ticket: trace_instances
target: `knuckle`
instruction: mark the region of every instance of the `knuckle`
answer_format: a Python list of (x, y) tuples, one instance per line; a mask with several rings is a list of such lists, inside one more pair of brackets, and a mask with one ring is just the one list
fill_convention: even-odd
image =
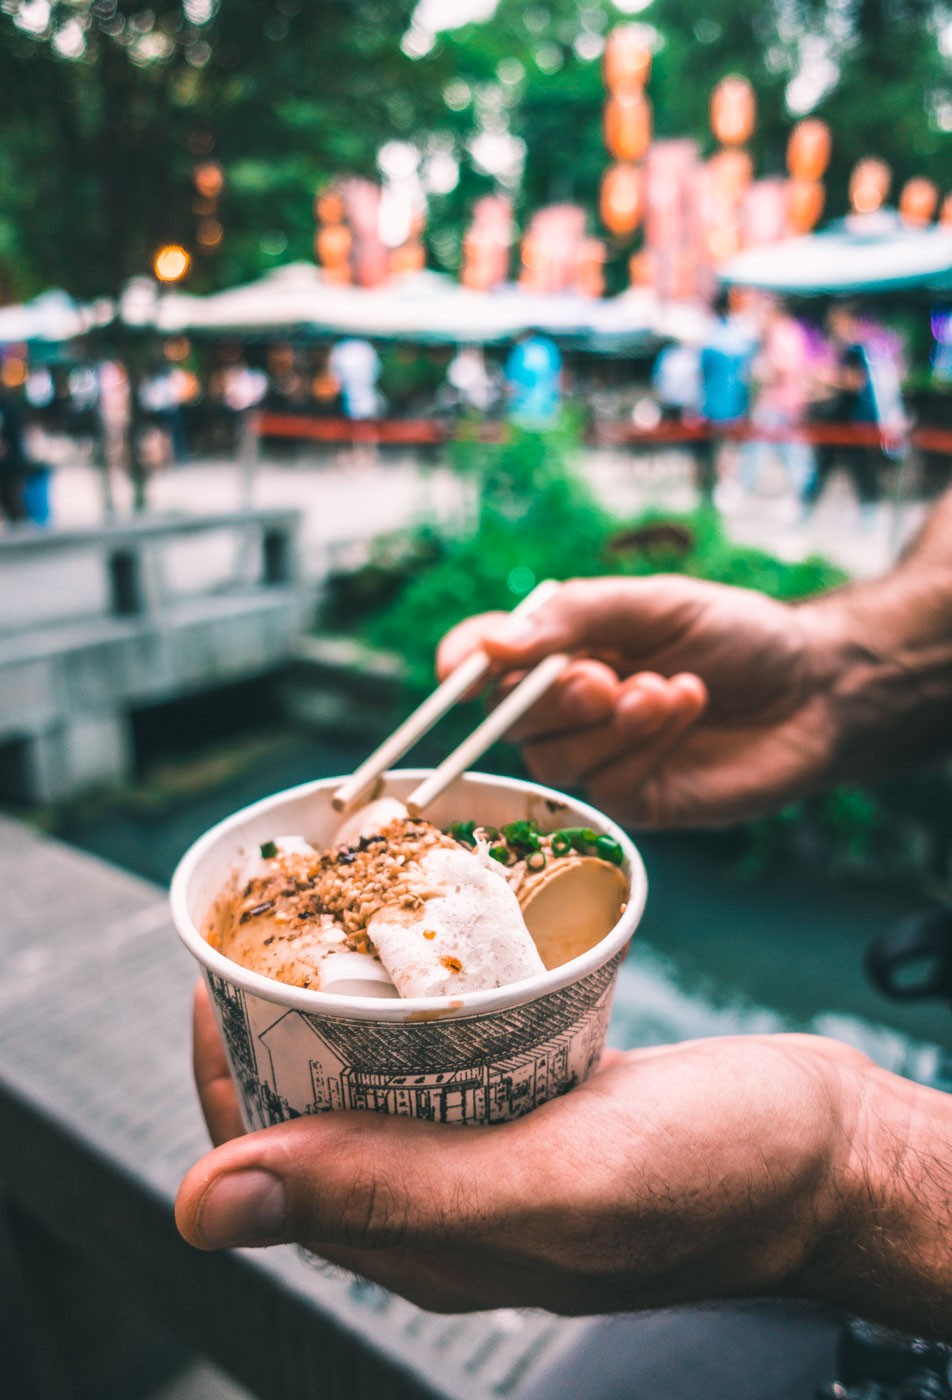
[(337, 1229), (340, 1240), (349, 1247), (374, 1249), (400, 1245), (406, 1240), (409, 1224), (408, 1198), (399, 1183), (384, 1179), (370, 1164), (363, 1168), (356, 1167), (352, 1169), (348, 1188), (342, 1199)]

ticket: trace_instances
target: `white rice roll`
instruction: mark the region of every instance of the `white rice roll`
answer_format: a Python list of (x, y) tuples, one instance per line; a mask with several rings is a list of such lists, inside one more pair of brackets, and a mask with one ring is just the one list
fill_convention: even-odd
[(368, 934), (401, 997), (451, 996), (458, 992), (497, 988), (546, 971), (527, 929), (516, 898), (503, 873), (466, 850), (439, 847), (426, 853), (419, 862), (424, 884), (437, 893), (428, 894), (421, 908), (409, 909), (389, 904), (369, 920)]

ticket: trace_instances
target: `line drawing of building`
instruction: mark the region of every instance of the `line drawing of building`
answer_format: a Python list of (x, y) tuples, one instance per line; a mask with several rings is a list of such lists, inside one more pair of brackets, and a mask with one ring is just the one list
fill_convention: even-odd
[(292, 1105), (290, 1112), (318, 1112), (340, 1108), (363, 1109), (408, 1115), (438, 1122), (506, 1120), (523, 1114), (548, 1099), (569, 1090), (589, 1074), (601, 1053), (610, 1012), (617, 958), (584, 980), (531, 1003), (490, 1014), (416, 1023), (391, 1023), (315, 1017), (299, 1011), (285, 1011), (259, 1033), (251, 1054), (258, 1071), (245, 1090), (263, 1116)]

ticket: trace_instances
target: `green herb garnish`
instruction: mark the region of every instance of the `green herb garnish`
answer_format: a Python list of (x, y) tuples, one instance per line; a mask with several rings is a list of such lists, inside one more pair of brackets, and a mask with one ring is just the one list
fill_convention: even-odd
[(621, 845), (612, 836), (603, 835), (598, 837), (595, 843), (595, 851), (597, 856), (615, 865), (621, 865), (623, 860), (623, 853)]
[(503, 865), (508, 866), (514, 863), (514, 855), (506, 845), (495, 845), (489, 848), (489, 855)]
[(526, 858), (526, 866), (529, 871), (538, 871), (544, 869), (546, 865), (546, 856), (543, 850), (540, 849), (530, 852)]
[(474, 820), (453, 822), (448, 829), (448, 834), (457, 840), (471, 847), (476, 846), (475, 829), (475, 824)]
[(272, 859), (278, 855), (278, 848), (276, 844), (272, 839), (260, 845), (260, 854), (263, 859)]

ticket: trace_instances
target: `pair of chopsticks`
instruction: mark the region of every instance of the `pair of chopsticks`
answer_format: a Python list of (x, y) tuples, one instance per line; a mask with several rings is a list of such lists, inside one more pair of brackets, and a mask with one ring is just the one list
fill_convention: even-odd
[[(468, 656), (446, 679), (356, 770), (334, 793), (331, 804), (337, 811), (345, 811), (363, 797), (382, 774), (401, 757), (470, 689), (486, 679), (491, 669), (490, 658), (479, 648)], [(535, 666), (513, 690), (461, 744), (405, 800), (411, 816), (419, 816), (432, 801), (460, 776), (537, 701), (562, 673), (569, 659), (566, 653), (554, 653)], [(547, 579), (531, 591), (513, 611), (512, 617), (522, 617), (538, 608), (556, 592), (559, 584)]]

